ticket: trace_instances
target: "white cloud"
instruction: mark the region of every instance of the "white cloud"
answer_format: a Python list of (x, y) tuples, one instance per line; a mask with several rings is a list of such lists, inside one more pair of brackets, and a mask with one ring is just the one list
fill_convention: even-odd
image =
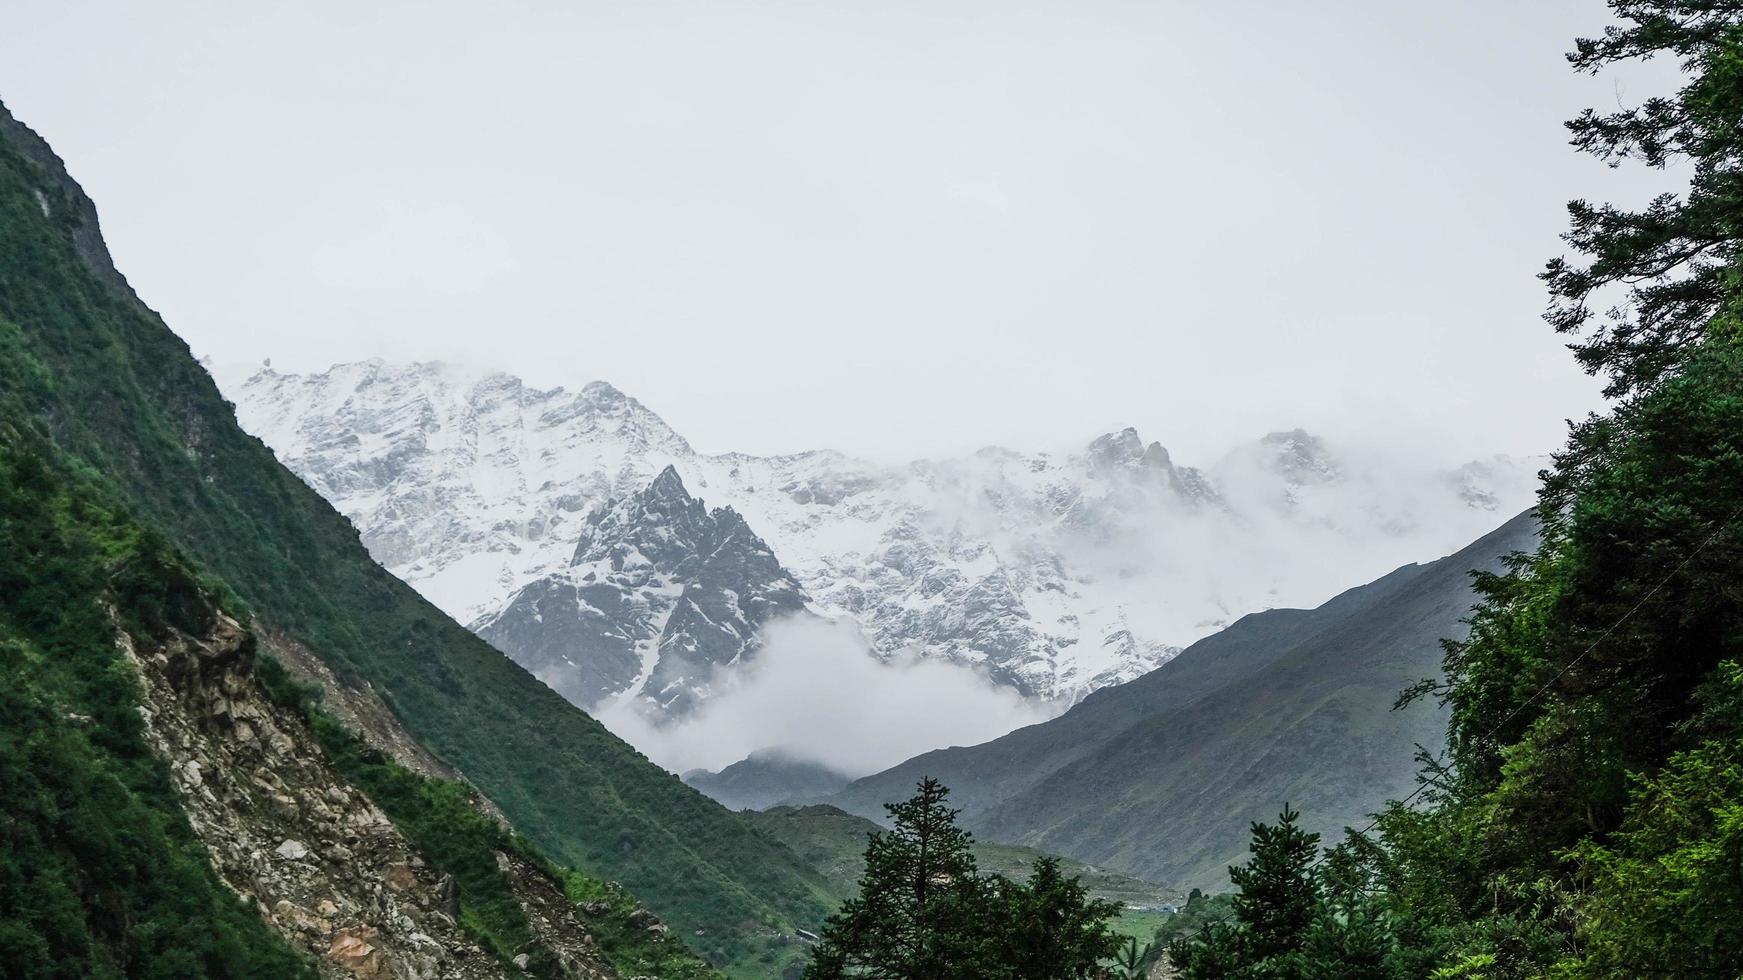
[(902, 655), (885, 662), (875, 658), (854, 626), (804, 616), (771, 623), (765, 630), (766, 646), (748, 665), (718, 671), (713, 686), (718, 693), (692, 717), (676, 725), (655, 726), (636, 706), (618, 702), (598, 712), (598, 719), (657, 762), (679, 773), (692, 768), (718, 769), (763, 748), (780, 747), (793, 757), (819, 762), (854, 776), (869, 774), (936, 747), (979, 743), (1051, 716), (1050, 708), (1026, 702), (1009, 688), (998, 687), (972, 668), (933, 659)]

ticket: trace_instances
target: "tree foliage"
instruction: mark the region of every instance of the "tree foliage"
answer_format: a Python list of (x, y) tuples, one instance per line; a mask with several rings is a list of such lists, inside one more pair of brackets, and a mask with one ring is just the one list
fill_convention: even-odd
[[(1554, 300), (1547, 320), (1572, 336), (1579, 362), (1609, 379), (1612, 409), (1576, 425), (1540, 492), (1541, 544), (1500, 575), (1482, 576), (1469, 639), (1447, 645), (1442, 696), (1451, 711), (1447, 757), (1426, 771), (1419, 808), (1393, 806), (1358, 851), (1395, 921), (1399, 953), (1420, 975), (1497, 979), (1517, 977), (1737, 976), (1743, 969), (1743, 641), (1743, 319), (1737, 265), (1743, 204), (1743, 4), (1735, 0), (1612, 0), (1620, 22), (1599, 37), (1579, 41), (1570, 61), (1583, 72), (1638, 58), (1675, 57), (1684, 73), (1677, 92), (1610, 113), (1586, 112), (1569, 124), (1575, 146), (1611, 162), (1689, 167), (1687, 193), (1662, 195), (1640, 211), (1574, 201), (1567, 241), (1578, 257), (1555, 260), (1544, 274)], [(1592, 310), (1601, 296), (1615, 305), (1600, 318)]]
[(957, 811), (947, 807), (948, 790), (934, 779), (925, 779), (909, 801), (886, 805), (893, 829), (869, 836), (858, 896), (848, 900), (826, 924), (805, 975), (807, 979), (872, 978), (879, 980), (1075, 980), (1092, 976), (1100, 960), (1113, 955), (1119, 942), (1106, 925), (1116, 910), (1112, 904), (1089, 898), (1079, 880), (1063, 876), (1055, 859), (1039, 858), (1026, 882), (979, 874), (971, 849), (972, 835), (956, 825)]
[[(1552, 260), (1543, 276), (1555, 302), (1547, 318), (1558, 331), (1581, 336), (1574, 349), (1588, 371), (1607, 373), (1612, 396), (1641, 392), (1675, 370), (1686, 350), (1700, 341), (1710, 320), (1723, 309), (1735, 290), (1732, 275), (1738, 256), (1736, 216), (1743, 194), (1743, 167), (1738, 128), (1743, 117), (1743, 4), (1732, 0), (1614, 0), (1609, 4), (1621, 21), (1598, 37), (1580, 39), (1568, 59), (1577, 71), (1595, 73), (1619, 62), (1674, 56), (1681, 64), (1686, 83), (1676, 92), (1608, 113), (1589, 109), (1568, 124), (1575, 146), (1615, 165), (1632, 159), (1653, 167), (1688, 165), (1693, 173), (1686, 194), (1663, 193), (1639, 210), (1578, 200), (1569, 203), (1570, 227), (1564, 239), (1584, 260)], [(1592, 302), (1619, 289), (1622, 295), (1602, 316), (1595, 315)]]
[(1298, 813), (1286, 806), (1275, 824), (1253, 823), (1250, 860), (1229, 870), (1236, 889), (1226, 918), (1214, 919), (1170, 943), (1166, 954), (1183, 980), (1401, 980), (1411, 976), (1399, 955), (1395, 925), (1384, 904), (1369, 895), (1375, 883), (1354, 844), (1320, 854), (1319, 837), (1297, 827)]

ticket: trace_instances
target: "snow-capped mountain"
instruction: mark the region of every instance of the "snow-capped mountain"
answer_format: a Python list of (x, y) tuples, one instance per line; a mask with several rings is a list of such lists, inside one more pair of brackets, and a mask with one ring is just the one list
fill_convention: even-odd
[(770, 550), (729, 507), (710, 510), (687, 492), (676, 470), (668, 465), (646, 489), (598, 508), (590, 514), (569, 565), (521, 587), (500, 610), (482, 617), (473, 625), (478, 633), (577, 704), (594, 705), (611, 696), (627, 696), (652, 701), (668, 716), (684, 715), (707, 697), (714, 668), (732, 666), (756, 651), (760, 628), (774, 616), (803, 614), (807, 605), (803, 591)]
[[(1034, 453), (993, 447), (965, 457), (886, 465), (827, 451), (772, 457), (698, 453), (651, 410), (606, 383), (539, 391), (510, 376), (433, 363), (401, 365), (366, 360), (307, 375), (262, 370), (219, 377), (242, 422), (351, 520), (382, 563), (581, 704), (629, 691), (681, 709), (707, 693), (704, 671), (754, 651), (756, 629), (767, 617), (804, 608), (824, 617), (852, 619), (883, 656), (911, 650), (968, 664), (1030, 697), (1066, 702), (1155, 668), (1180, 648), (1247, 612), (1282, 605), (1309, 606), (1404, 563), (1448, 554), (1529, 504), (1539, 461), (1499, 457), (1474, 463), (1403, 464), (1398, 457), (1339, 452), (1301, 430), (1268, 434), (1201, 468), (1178, 465), (1163, 446), (1127, 429), (1098, 437), (1076, 452)], [(714, 556), (716, 541), (739, 542), (742, 554)]]

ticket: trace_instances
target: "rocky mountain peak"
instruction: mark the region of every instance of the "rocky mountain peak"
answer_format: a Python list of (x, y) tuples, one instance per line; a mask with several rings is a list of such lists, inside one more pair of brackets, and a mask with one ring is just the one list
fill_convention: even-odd
[(636, 697), (660, 706), (662, 722), (683, 715), (706, 697), (714, 668), (754, 655), (761, 645), (760, 628), (774, 616), (801, 614), (808, 601), (803, 589), (741, 515), (729, 507), (712, 510), (689, 493), (675, 467), (668, 465), (642, 490), (599, 506), (589, 517), (569, 567), (521, 588), (503, 609), (473, 625), (479, 633), (577, 704), (592, 708), (608, 697)]
[(639, 407), (639, 403), (610, 383), (600, 380), (588, 381), (581, 389), (580, 397), (596, 405), (603, 406), (627, 406), (633, 404)]
[(1086, 456), (1093, 469), (1104, 469), (1133, 465), (1143, 462), (1145, 447), (1135, 427), (1127, 427), (1117, 432), (1107, 433), (1091, 441), (1086, 449)]
[(1152, 441), (1146, 445), (1135, 428), (1128, 427), (1119, 431), (1102, 435), (1088, 444), (1085, 456), (1093, 472), (1106, 472), (1116, 470), (1141, 470), (1170, 473), (1176, 470), (1170, 454), (1160, 442)]
[(1341, 466), (1321, 438), (1300, 428), (1269, 433), (1259, 441), (1269, 467), (1297, 482), (1308, 483), (1324, 483), (1336, 480), (1341, 474)]
[(663, 454), (671, 458), (686, 458), (694, 452), (686, 440), (675, 431), (657, 414), (635, 399), (609, 383), (597, 380), (586, 383), (577, 393), (561, 388), (541, 393), (543, 402), (548, 406), (539, 419), (541, 426), (553, 429), (573, 429), (595, 440), (609, 439), (634, 452)]
[(1217, 502), (1221, 498), (1206, 476), (1193, 467), (1176, 467), (1168, 450), (1159, 442), (1144, 443), (1134, 427), (1128, 428), (1099, 437), (1090, 443), (1085, 454), (1091, 473), (1104, 476), (1124, 474), (1140, 492), (1162, 489), (1171, 493), (1174, 497), (1193, 504)]
[(573, 566), (610, 559), (615, 569), (642, 562), (667, 571), (680, 562), (706, 550), (713, 533), (712, 523), (703, 503), (689, 494), (676, 470), (668, 465), (644, 490), (602, 505), (589, 516), (574, 552)]
[(1162, 470), (1170, 470), (1174, 468), (1169, 452), (1158, 442), (1152, 442), (1145, 449), (1140, 461), (1146, 468)]
[(648, 499), (665, 499), (686, 504), (694, 502), (675, 466), (668, 464), (660, 472), (648, 487), (643, 496)]

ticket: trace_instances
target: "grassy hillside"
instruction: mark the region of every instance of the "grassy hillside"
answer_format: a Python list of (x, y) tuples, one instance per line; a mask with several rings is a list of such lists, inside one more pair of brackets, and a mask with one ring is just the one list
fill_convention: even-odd
[(687, 936), (706, 929), (705, 951), (719, 962), (746, 959), (792, 925), (819, 922), (829, 905), (827, 884), (791, 852), (661, 770), (422, 599), (371, 561), (348, 523), (235, 424), (233, 412), (179, 339), (137, 299), (107, 259), (92, 206), (46, 146), (0, 107), (0, 383), (19, 415), (189, 557), (229, 584), (240, 607), (315, 650), (345, 682), (375, 689), (419, 742), (459, 769), (556, 860), (626, 884)]
[(1534, 546), (1535, 519), (1523, 515), (1461, 551), (1426, 567), (1387, 595), (1332, 623), (1253, 673), (1202, 697), (1151, 714), (973, 821), (980, 832), (1090, 861), (1112, 863), (1181, 887), (1222, 885), (1226, 867), (1244, 858), (1250, 822), (1273, 819), (1286, 801), (1309, 816), (1304, 826), (1337, 839), (1345, 826), (1360, 826), (1389, 799), (1401, 798), (1415, 788), (1415, 747), (1444, 745), (1445, 713), (1425, 702), (1397, 712), (1391, 708), (1403, 688), (1438, 671), (1441, 638), (1462, 634), (1474, 600), (1469, 570), (1498, 570), (1503, 555)]
[(977, 746), (949, 748), (926, 753), (883, 772), (862, 778), (828, 801), (863, 816), (881, 817), (883, 803), (905, 797), (922, 777), (933, 776), (951, 787), (953, 804), (962, 807), (967, 822), (1028, 789), (1061, 768), (1081, 758), (1143, 719), (1183, 706), (1251, 676), (1295, 647), (1347, 616), (1386, 600), (1422, 572), (1425, 567), (1411, 564), (1371, 583), (1347, 591), (1313, 610), (1275, 609), (1246, 616), (1222, 631), (1200, 641), (1163, 666), (1128, 683), (1096, 691), (1061, 716)]
[[(879, 824), (829, 805), (781, 806), (749, 814), (753, 822), (794, 850), (829, 880), (833, 888), (844, 897), (857, 893), (867, 836), (882, 829)], [(1066, 875), (1079, 877), (1093, 896), (1122, 904), (1155, 905), (1174, 899), (1173, 893), (1126, 874), (1061, 858), (1061, 868)], [(1031, 847), (977, 840), (972, 850), (980, 869), (1021, 881), (1027, 877), (1035, 860), (1046, 855)]]

